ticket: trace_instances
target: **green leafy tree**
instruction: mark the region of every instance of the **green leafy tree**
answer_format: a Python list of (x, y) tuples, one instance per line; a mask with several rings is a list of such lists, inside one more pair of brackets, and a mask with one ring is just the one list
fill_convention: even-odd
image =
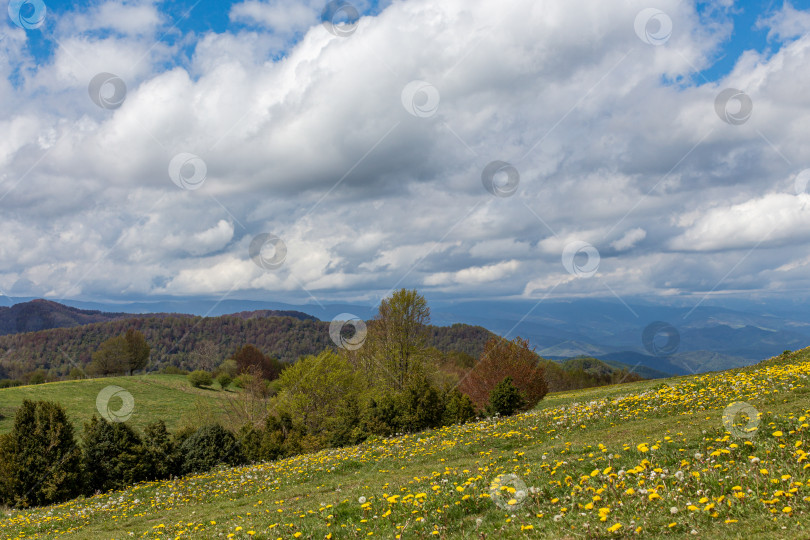
[(133, 371), (144, 369), (148, 364), (150, 353), (150, 348), (143, 334), (139, 331), (129, 328), (125, 333), (124, 338), (127, 343), (128, 351), (128, 373), (131, 375)]
[(123, 336), (117, 336), (107, 340), (101, 344), (97, 351), (93, 353), (90, 368), (91, 372), (98, 376), (112, 375), (124, 373), (129, 370), (129, 358), (130, 354), (129, 345)]
[(524, 405), (525, 400), (519, 389), (513, 383), (511, 377), (506, 377), (499, 383), (495, 387), (490, 394), (489, 403), (486, 411), (493, 415), (498, 414), (502, 416), (510, 416), (520, 409)]
[(275, 399), (276, 409), (289, 413), (295, 423), (300, 425), (309, 433), (321, 433), (330, 430), (334, 427), (332, 423), (344, 402), (359, 395), (362, 389), (362, 382), (346, 359), (327, 349), (318, 355), (303, 358), (285, 369), (281, 374), (278, 381), (279, 392)]
[(10, 457), (11, 471), (5, 481), (14, 493), (13, 505), (23, 507), (67, 500), (79, 494), (82, 488), (81, 453), (74, 440), (73, 429), (63, 408), (57, 403), (25, 400), (16, 413), (9, 439), (3, 441), (3, 453)]
[(378, 386), (402, 390), (408, 385), (409, 381), (423, 373), (424, 364), (427, 354), (429, 333), (427, 327), (430, 321), (430, 312), (425, 298), (414, 290), (401, 289), (382, 301), (375, 319), (369, 323), (366, 343), (358, 352), (360, 366), (363, 371), (370, 373)]
[(94, 491), (105, 491), (113, 489), (119, 489), (148, 478), (150, 474), (148, 461), (142, 439), (128, 424), (120, 422), (110, 422), (95, 416), (84, 426), (82, 455), (90, 489)]

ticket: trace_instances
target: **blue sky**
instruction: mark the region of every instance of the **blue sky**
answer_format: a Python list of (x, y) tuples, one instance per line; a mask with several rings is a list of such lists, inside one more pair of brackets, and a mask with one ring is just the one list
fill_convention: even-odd
[(7, 17), (0, 46), (7, 61), (0, 66), (0, 127), (6, 134), (0, 152), (0, 293), (10, 296), (112, 300), (163, 297), (264, 298), (290, 302), (371, 301), (402, 285), (446, 298), (634, 297), (648, 299), (779, 296), (803, 297), (810, 288), (809, 150), (804, 143), (810, 104), (805, 99), (810, 63), (810, 2), (628, 2), (617, 4), (586, 0), (500, 4), (490, 0), (353, 2), (362, 19), (351, 29), (320, 24), (325, 2), (273, 0), (174, 2), (105, 0), (90, 2), (49, 2), (41, 27), (24, 30)]

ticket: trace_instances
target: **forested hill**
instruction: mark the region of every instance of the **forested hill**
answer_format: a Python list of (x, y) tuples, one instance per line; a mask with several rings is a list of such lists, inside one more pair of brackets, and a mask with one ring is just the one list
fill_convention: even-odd
[(67, 306), (59, 303), (41, 299), (20, 303), (8, 307), (0, 307), (0, 335), (5, 335), (24, 332), (30, 332), (54, 328), (71, 327), (92, 323), (109, 321), (134, 316), (127, 313), (112, 313), (93, 310), (84, 310)]
[[(141, 316), (67, 328), (59, 328), (29, 333), (0, 336), (0, 378), (16, 378), (41, 367), (54, 376), (66, 376), (73, 367), (87, 367), (92, 354), (103, 341), (123, 333), (130, 328), (141, 331), (152, 349), (148, 369), (153, 370), (172, 365), (186, 369), (213, 368), (202, 363), (220, 361), (234, 353), (238, 347), (249, 343), (255, 345), (265, 353), (287, 362), (293, 361), (302, 355), (314, 354), (334, 345), (329, 336), (329, 323), (312, 318), (303, 319), (287, 316), (250, 316), (247, 312), (236, 315), (205, 317), (183, 315)], [(483, 348), (483, 344), (494, 335), (484, 328), (459, 324), (449, 327), (431, 327), (431, 344), (441, 351), (461, 351), (476, 357)]]

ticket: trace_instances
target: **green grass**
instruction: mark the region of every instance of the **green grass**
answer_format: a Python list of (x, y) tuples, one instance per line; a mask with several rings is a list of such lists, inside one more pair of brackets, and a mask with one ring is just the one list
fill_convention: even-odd
[[(123, 388), (133, 396), (134, 409), (128, 421), (132, 426), (141, 429), (151, 421), (162, 419), (171, 431), (184, 423), (192, 423), (199, 415), (211, 413), (214, 419), (221, 418), (227, 408), (227, 400), (236, 394), (231, 391), (221, 391), (216, 383), (210, 388), (192, 388), (185, 376), (150, 374), (124, 377), (116, 377), (47, 383), (43, 384), (0, 389), (0, 433), (10, 432), (14, 414), (24, 399), (54, 401), (60, 403), (66, 410), (78, 433), (80, 433), (84, 422), (88, 421), (94, 414), (98, 415), (96, 398), (104, 388), (115, 385)], [(113, 397), (109, 402), (110, 411), (118, 411), (124, 403), (120, 397)]]
[[(9, 509), (0, 524), (0, 538), (264, 538), (395, 538), (570, 538), (810, 538), (810, 466), (804, 454), (810, 444), (810, 351), (806, 350), (759, 366), (718, 373), (550, 394), (534, 412), (478, 422), (275, 461), (137, 486), (55, 506), (19, 511)], [(739, 400), (751, 404), (761, 413), (760, 425), (750, 439), (729, 432), (721, 417), (726, 406)], [(528, 487), (523, 495), (519, 487), (508, 475), (514, 475)], [(500, 478), (508, 489), (492, 491), (494, 481)]]

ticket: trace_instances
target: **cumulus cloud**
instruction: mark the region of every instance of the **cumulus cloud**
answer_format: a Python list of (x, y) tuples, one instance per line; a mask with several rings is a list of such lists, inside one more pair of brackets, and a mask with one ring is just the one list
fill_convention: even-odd
[[(806, 282), (795, 248), (807, 244), (806, 194), (794, 194), (791, 180), (810, 160), (804, 138), (810, 111), (810, 34), (792, 22), (808, 15), (789, 6), (760, 18), (780, 47), (766, 54), (748, 50), (724, 78), (708, 82), (694, 71), (710, 67), (733, 30), (724, 4), (702, 13), (693, 4), (666, 0), (658, 6), (672, 20), (672, 34), (659, 46), (645, 43), (634, 25), (646, 2), (611, 4), (594, 0), (498, 3), (487, 0), (413, 1), (357, 7), (364, 14), (351, 36), (336, 37), (319, 23), (321, 3), (250, 0), (232, 5), (228, 30), (179, 36), (154, 2), (109, 2), (66, 13), (51, 27), (59, 44), (44, 61), (27, 51), (31, 38), (18, 28), (0, 42), (14, 65), (1, 66), (0, 168), (0, 287), (54, 296), (244, 295), (305, 300), (315, 297), (368, 298), (398, 285), (463, 295), (677, 294), (719, 288), (768, 290)], [(598, 274), (588, 280), (570, 275), (560, 261), (564, 248), (573, 241), (587, 241), (602, 254)], [(262, 232), (280, 236), (289, 248), (282, 268), (265, 272), (248, 258), (251, 239)], [(111, 72), (126, 81), (126, 98), (120, 108), (102, 109), (88, 97), (88, 81), (99, 72)], [(169, 162), (180, 153), (196, 154), (205, 164), (206, 175), (196, 190), (182, 190), (169, 176)], [(739, 126), (724, 121), (716, 112), (716, 97), (729, 86), (750, 95), (754, 112)], [(481, 174), (496, 159), (513, 165), (519, 176), (514, 194), (498, 198)]]

